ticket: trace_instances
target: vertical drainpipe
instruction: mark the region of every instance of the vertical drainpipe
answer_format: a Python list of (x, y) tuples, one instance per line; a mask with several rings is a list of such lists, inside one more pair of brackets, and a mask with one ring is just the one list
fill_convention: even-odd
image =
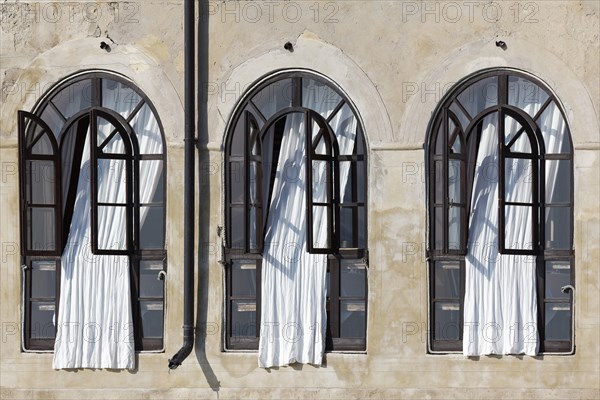
[(195, 83), (194, 75), (195, 71), (195, 31), (194, 27), (195, 19), (195, 0), (184, 1), (184, 110), (185, 129), (184, 148), (184, 259), (184, 310), (183, 333), (183, 344), (179, 351), (169, 361), (169, 369), (176, 369), (191, 352), (194, 342), (194, 299), (193, 295), (194, 285), (194, 254), (195, 188)]

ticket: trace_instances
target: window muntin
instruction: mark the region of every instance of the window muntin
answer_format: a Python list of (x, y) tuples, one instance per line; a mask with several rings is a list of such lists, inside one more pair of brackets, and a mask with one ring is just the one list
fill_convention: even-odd
[[(366, 232), (366, 159), (363, 132), (355, 112), (348, 100), (323, 79), (309, 73), (281, 73), (266, 80), (250, 91), (232, 119), (226, 143), (226, 230), (225, 241), (226, 275), (226, 348), (231, 349), (257, 349), (260, 332), (260, 290), (263, 243), (270, 205), (276, 195), (273, 188), (283, 135), (287, 125), (302, 124), (306, 130), (303, 151), (308, 160), (305, 173), (313, 182), (306, 187), (308, 243), (311, 252), (328, 254), (328, 331), (327, 348), (337, 350), (364, 350), (366, 345), (366, 259), (367, 255)], [(340, 261), (361, 264), (363, 273), (357, 273), (354, 281), (341, 279)], [(341, 295), (340, 290), (348, 285), (359, 285), (361, 281), (365, 290), (351, 295)], [(312, 226), (311, 221), (318, 212), (326, 215), (326, 228)], [(286, 165), (285, 172), (291, 182), (301, 174), (294, 165)], [(338, 143), (351, 140), (352, 146), (342, 146), (343, 151), (339, 151)], [(321, 105), (317, 111), (307, 107), (315, 101)], [(339, 181), (348, 182), (343, 191)]]
[[(155, 269), (161, 267), (153, 276), (159, 280), (158, 272), (166, 270), (166, 253), (164, 249), (165, 205), (165, 155), (162, 129), (154, 108), (146, 96), (125, 79), (108, 73), (96, 72), (82, 74), (67, 80), (46, 95), (33, 113), (19, 111), (20, 168), (22, 216), (21, 227), (24, 274), (24, 348), (31, 350), (53, 350), (55, 332), (54, 321), (58, 312), (59, 302), (61, 255), (67, 244), (80, 173), (92, 180), (98, 176), (98, 170), (107, 168), (119, 176), (116, 192), (108, 197), (104, 182), (96, 180), (96, 184), (91, 187), (95, 203), (90, 212), (94, 219), (102, 219), (102, 212), (127, 213), (126, 226), (121, 231), (121, 238), (114, 238), (114, 230), (108, 233), (92, 229), (92, 246), (97, 253), (129, 255), (130, 261), (136, 350), (157, 350), (163, 348), (164, 292), (155, 289), (149, 297), (146, 287), (148, 280), (139, 279), (141, 273), (148, 275), (147, 263), (153, 263)], [(95, 149), (91, 155), (93, 166), (80, 170), (86, 137), (95, 142)], [(140, 188), (155, 174), (159, 175), (156, 185), (140, 193)]]
[[(429, 236), (430, 328), (429, 346), (431, 351), (462, 351), (464, 286), (464, 258), (469, 244), (468, 217), (473, 207), (471, 203), (478, 145), (484, 128), (493, 127), (498, 139), (499, 161), (490, 160), (482, 166), (489, 179), (498, 181), (499, 227), (499, 240), (497, 246), (501, 253), (532, 255), (537, 266), (538, 327), (541, 351), (569, 351), (571, 347), (572, 294), (563, 294), (558, 286), (572, 285), (574, 281), (573, 262), (573, 230), (572, 147), (568, 127), (558, 101), (541, 81), (517, 71), (507, 70), (497, 70), (480, 73), (458, 84), (440, 104), (430, 125), (428, 152), (428, 184), (430, 229)], [(512, 243), (505, 239), (505, 231), (518, 220), (530, 226), (524, 238)], [(455, 184), (459, 181), (460, 193), (466, 196), (459, 205), (466, 211), (460, 218), (453, 219)], [(465, 136), (460, 148), (452, 145), (454, 131)], [(457, 173), (457, 163), (466, 163), (466, 172)], [(452, 246), (453, 238), (460, 236), (460, 246)], [(452, 275), (447, 274), (448, 265), (459, 271)], [(519, 190), (529, 185), (529, 190)]]

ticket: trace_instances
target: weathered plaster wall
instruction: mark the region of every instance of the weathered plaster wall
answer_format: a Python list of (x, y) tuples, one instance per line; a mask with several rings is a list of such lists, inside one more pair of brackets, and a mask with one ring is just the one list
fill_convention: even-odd
[[(0, 311), (2, 326), (0, 381), (3, 398), (81, 398), (81, 388), (91, 398), (162, 398), (263, 398), (267, 397), (342, 398), (598, 398), (600, 308), (598, 303), (600, 251), (600, 170), (600, 105), (599, 4), (595, 1), (488, 2), (388, 1), (203, 2), (199, 25), (200, 75), (200, 105), (206, 104), (207, 116), (201, 113), (198, 204), (198, 293), (197, 300), (198, 338), (194, 352), (176, 371), (167, 370), (167, 360), (181, 345), (183, 149), (182, 1), (123, 3), (78, 3), (71, 15), (63, 3), (3, 3), (1, 48), (3, 89), (0, 128), (2, 244)], [(21, 353), (18, 329), (20, 275), (18, 249), (18, 191), (15, 111), (32, 108), (44, 89), (68, 74), (87, 68), (111, 69), (127, 75), (153, 100), (162, 119), (168, 144), (168, 248), (166, 353), (139, 355), (137, 371), (52, 371), (50, 354)], [(526, 70), (549, 83), (565, 107), (575, 147), (576, 345), (575, 356), (464, 358), (458, 355), (426, 355), (427, 305), (425, 187), (423, 143), (431, 112), (452, 83), (481, 68), (505, 66)], [(221, 148), (228, 119), (244, 90), (263, 75), (281, 68), (308, 68), (328, 76), (342, 88), (357, 107), (364, 124), (369, 147), (369, 242), (370, 248), (368, 349), (366, 354), (327, 354), (325, 367), (298, 366), (267, 371), (257, 368), (256, 353), (222, 353), (223, 278), (216, 227), (223, 224)], [(61, 19), (51, 15), (48, 4), (63, 6)], [(98, 46), (103, 39), (114, 49), (108, 54)], [(37, 9), (39, 22), (22, 8)], [(282, 49), (287, 40), (294, 44), (294, 53)], [(505, 40), (506, 51), (496, 47), (495, 40)]]

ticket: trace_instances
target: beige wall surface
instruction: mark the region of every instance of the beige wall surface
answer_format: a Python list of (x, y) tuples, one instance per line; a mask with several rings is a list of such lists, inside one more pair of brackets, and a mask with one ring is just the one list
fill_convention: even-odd
[[(592, 1), (202, 1), (198, 17), (199, 147), (198, 151), (196, 300), (197, 338), (193, 352), (176, 371), (167, 369), (168, 359), (180, 348), (183, 300), (183, 1), (0, 2), (0, 74), (2, 82), (0, 133), (0, 231), (1, 257), (0, 280), (0, 397), (28, 399), (165, 398), (510, 398), (553, 399), (600, 398), (600, 308), (599, 303), (600, 269), (600, 105), (599, 2)], [(77, 71), (95, 69), (111, 70), (129, 77), (154, 103), (162, 121), (168, 146), (167, 233), (168, 270), (164, 353), (139, 353), (135, 371), (52, 370), (52, 354), (21, 352), (21, 274), (19, 248), (19, 210), (16, 110), (30, 110), (52, 84)], [(427, 355), (427, 264), (425, 258), (427, 235), (424, 157), (427, 124), (438, 102), (454, 83), (477, 70), (493, 67), (517, 68), (537, 76), (552, 88), (565, 109), (574, 145), (576, 309), (576, 355), (505, 356), (466, 358), (459, 354)], [(217, 227), (223, 225), (222, 149), (227, 123), (245, 90), (263, 76), (279, 69), (311, 69), (332, 79), (354, 103), (362, 119), (369, 150), (369, 310), (366, 354), (328, 353), (323, 367), (306, 365), (267, 370), (258, 368), (256, 352), (223, 352), (223, 273)], [(100, 49), (102, 40), (110, 44), (111, 52)], [(288, 40), (295, 47), (292, 53), (283, 48)], [(494, 43), (500, 39), (507, 44), (504, 50)]]

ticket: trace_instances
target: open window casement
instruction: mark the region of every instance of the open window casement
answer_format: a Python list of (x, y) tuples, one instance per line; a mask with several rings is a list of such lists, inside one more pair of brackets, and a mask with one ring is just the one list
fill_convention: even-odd
[(334, 248), (338, 248), (339, 240), (339, 200), (336, 195), (339, 191), (339, 179), (334, 179), (334, 176), (339, 176), (339, 166), (337, 162), (338, 150), (337, 141), (330, 127), (322, 117), (315, 112), (307, 111), (305, 117), (307, 159), (306, 166), (306, 201), (307, 225), (306, 229), (308, 252), (316, 254), (330, 254)]
[[(21, 214), (21, 232), (23, 267), (24, 350), (54, 351), (54, 368), (134, 368), (136, 350), (159, 350), (163, 348), (164, 322), (164, 283), (156, 280), (166, 269), (165, 226), (166, 156), (162, 128), (152, 104), (127, 78), (106, 72), (94, 71), (77, 74), (64, 80), (45, 95), (32, 113), (24, 111), (18, 112)], [(85, 340), (92, 333), (98, 340)]]
[[(499, 213), (498, 242), (500, 253), (507, 254), (514, 254), (533, 255), (537, 254), (539, 246), (538, 221), (539, 199), (538, 176), (540, 176), (539, 165), (539, 154), (536, 137), (536, 128), (534, 122), (517, 110), (501, 109), (499, 119), (498, 138), (500, 159), (499, 168), (504, 172), (498, 174), (499, 179), (498, 200)], [(518, 228), (521, 232), (515, 233)]]
[[(428, 128), (429, 263), (430, 293), (429, 313), (431, 331), (428, 348), (431, 352), (462, 351), (466, 356), (492, 354), (536, 354), (540, 351), (569, 351), (573, 349), (572, 320), (572, 298), (560, 291), (574, 282), (572, 154), (571, 138), (562, 108), (555, 96), (543, 82), (523, 72), (509, 69), (492, 69), (476, 73), (460, 82), (445, 96), (436, 110)], [(494, 333), (495, 340), (490, 340), (485, 327), (499, 327)]]
[(262, 145), (262, 139), (258, 124), (254, 116), (247, 110), (244, 114), (246, 133), (244, 137), (245, 145), (244, 162), (246, 178), (243, 183), (245, 190), (245, 198), (246, 210), (244, 222), (245, 226), (245, 251), (249, 253), (261, 253), (263, 249), (263, 229), (265, 221), (263, 219), (263, 170)]
[[(226, 306), (227, 322), (226, 348), (233, 350), (259, 349), (259, 364), (263, 366), (284, 365), (294, 358), (297, 362), (320, 363), (325, 346), (337, 350), (364, 350), (366, 343), (366, 274), (366, 268), (352, 276), (343, 272), (366, 259), (366, 147), (357, 114), (351, 104), (331, 82), (308, 71), (287, 71), (265, 78), (249, 91), (239, 103), (230, 124), (225, 146), (225, 223)], [(297, 343), (286, 342), (281, 328), (292, 324), (305, 332)], [(361, 289), (348, 291), (350, 285)]]
[(61, 165), (59, 148), (55, 135), (47, 124), (40, 117), (25, 111), (18, 111), (19, 146), (20, 164), (26, 168), (21, 173), (21, 216), (22, 254), (28, 256), (61, 256), (63, 244), (61, 231), (62, 219), (62, 191), (55, 183), (61, 178)]
[[(136, 140), (126, 130), (125, 125), (119, 122), (117, 117), (107, 112), (92, 109), (90, 113), (91, 129), (91, 184), (92, 202), (91, 206), (92, 228), (92, 249), (95, 254), (120, 254), (125, 255), (134, 248), (133, 223), (134, 199), (140, 191), (133, 188), (133, 145), (131, 139)], [(139, 198), (134, 202), (139, 205)], [(135, 166), (139, 168), (137, 161)], [(138, 206), (135, 211), (139, 212)]]

